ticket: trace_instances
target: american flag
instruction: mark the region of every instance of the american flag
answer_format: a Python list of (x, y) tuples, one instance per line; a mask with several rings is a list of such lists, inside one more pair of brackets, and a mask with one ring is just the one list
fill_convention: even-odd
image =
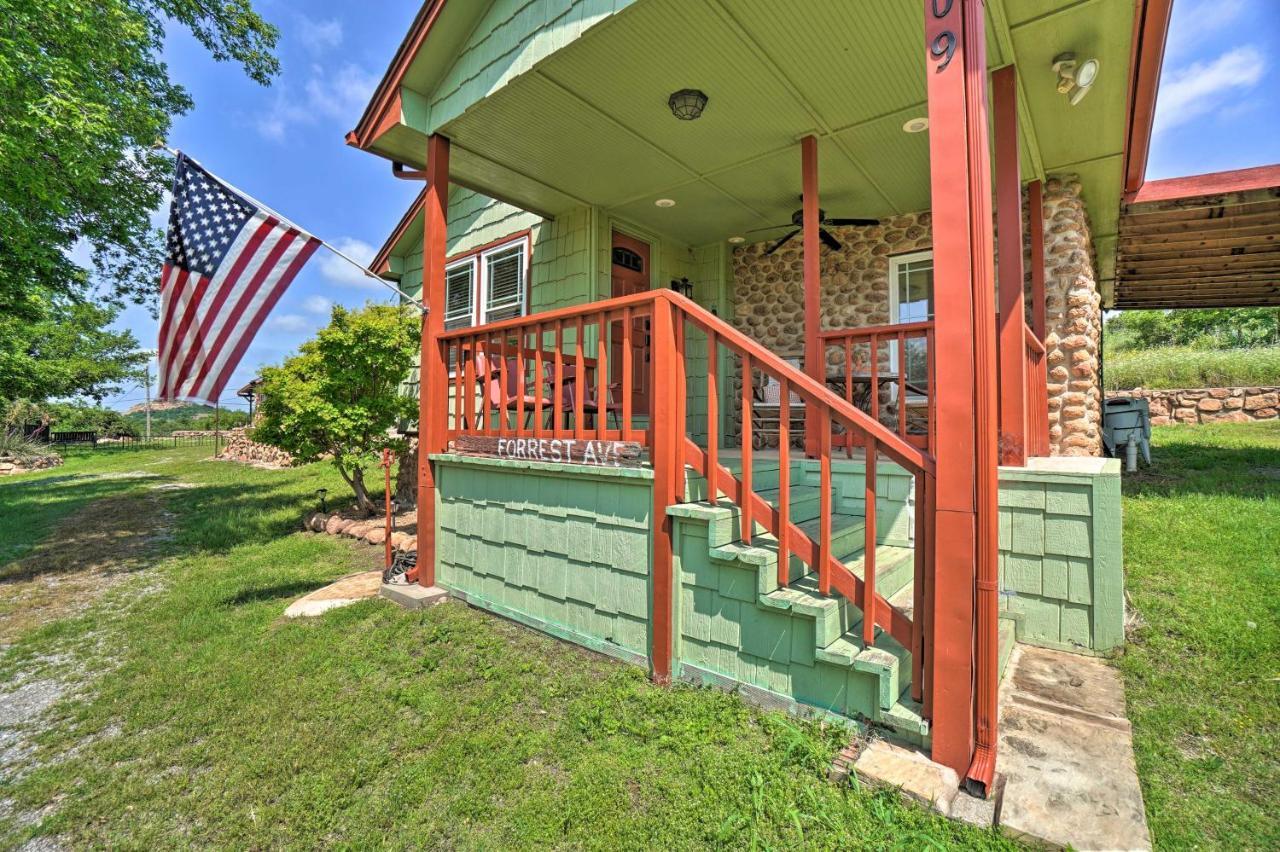
[(212, 403), (217, 400), (270, 310), (322, 241), (241, 196), (182, 153), (178, 155), (169, 221), (166, 258), (161, 279), (161, 316), (158, 353), (161, 399), (189, 399)]

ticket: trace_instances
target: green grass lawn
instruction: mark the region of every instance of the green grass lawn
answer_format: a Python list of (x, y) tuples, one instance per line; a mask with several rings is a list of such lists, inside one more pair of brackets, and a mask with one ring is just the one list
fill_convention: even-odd
[[(52, 541), (68, 536), (102, 537), (78, 519), (104, 500), (162, 501), (164, 511), (123, 513), (118, 522), (156, 528), (133, 574), (105, 591), (94, 606), (22, 631), (0, 658), (0, 683), (26, 671), (82, 684), (50, 709), (26, 764), (0, 785), (0, 846), (16, 846), (34, 835), (58, 835), (67, 846), (392, 847), (790, 847), (915, 849), (1013, 846), (1008, 840), (941, 820), (888, 794), (828, 783), (824, 771), (849, 734), (745, 707), (736, 697), (693, 687), (656, 688), (637, 670), (457, 604), (409, 613), (377, 599), (301, 622), (283, 622), (280, 612), (295, 596), (374, 562), (375, 549), (295, 531), (318, 486), (340, 493), (336, 476), (323, 466), (275, 472), (199, 460), (209, 449), (77, 453), (59, 470), (0, 484), (0, 572), (75, 571), (76, 559), (44, 560)], [(148, 478), (119, 478), (137, 470)]]
[(1139, 771), (1150, 824), (1157, 845), (1165, 848), (1280, 849), (1280, 821), (1276, 817), (1275, 798), (1280, 786), (1280, 422), (1254, 424), (1159, 428), (1154, 431), (1153, 467), (1124, 482), (1124, 545), (1127, 589), (1139, 621), (1119, 665), (1124, 674)]

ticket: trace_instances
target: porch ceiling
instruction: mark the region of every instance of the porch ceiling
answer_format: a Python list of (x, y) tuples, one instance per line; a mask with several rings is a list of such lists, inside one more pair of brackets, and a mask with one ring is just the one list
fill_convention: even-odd
[[(639, 0), (476, 103), (439, 129), (454, 141), (451, 168), (459, 183), (537, 212), (553, 214), (576, 204), (595, 204), (644, 227), (695, 246), (789, 220), (800, 195), (799, 137), (812, 131), (820, 140), (820, 189), (823, 208), (832, 216), (885, 216), (929, 207), (928, 135), (902, 132), (906, 119), (925, 115), (922, 0), (794, 0), (783, 7), (774, 0)], [(1021, 70), (1022, 167), (1025, 179), (1068, 170), (1080, 174), (1104, 265), (1113, 249), (1120, 193), (1129, 56), (1134, 10), (1132, 0), (988, 0), (988, 54), (992, 68), (1015, 62)], [(1073, 109), (1054, 89), (1053, 55), (1066, 50), (1101, 59), (1102, 75), (1089, 97)], [(702, 89), (711, 99), (701, 119), (678, 122), (666, 107), (668, 93), (686, 86)], [(414, 164), (425, 147), (411, 119), (387, 133), (383, 152)], [(430, 79), (426, 73), (406, 78), (406, 117), (412, 112), (409, 81)], [(661, 210), (652, 203), (663, 196), (676, 200), (676, 207)]]

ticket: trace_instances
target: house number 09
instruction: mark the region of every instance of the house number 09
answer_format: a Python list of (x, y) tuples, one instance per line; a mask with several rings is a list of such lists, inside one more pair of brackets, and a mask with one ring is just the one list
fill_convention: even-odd
[[(932, 40), (930, 51), (935, 60), (940, 60), (935, 69), (935, 73), (940, 73), (946, 70), (952, 60), (957, 46), (957, 40), (954, 32), (950, 30), (943, 30)], [(945, 19), (952, 9), (955, 0), (931, 0), (931, 10), (935, 19)]]

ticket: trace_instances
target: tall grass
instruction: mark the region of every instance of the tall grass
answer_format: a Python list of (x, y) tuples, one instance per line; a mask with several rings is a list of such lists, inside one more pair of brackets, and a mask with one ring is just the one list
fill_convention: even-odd
[(1280, 346), (1222, 350), (1204, 350), (1187, 347), (1161, 347), (1131, 351), (1107, 351), (1104, 363), (1104, 380), (1107, 390), (1131, 389), (1138, 387), (1156, 389), (1271, 385), (1280, 385)]

